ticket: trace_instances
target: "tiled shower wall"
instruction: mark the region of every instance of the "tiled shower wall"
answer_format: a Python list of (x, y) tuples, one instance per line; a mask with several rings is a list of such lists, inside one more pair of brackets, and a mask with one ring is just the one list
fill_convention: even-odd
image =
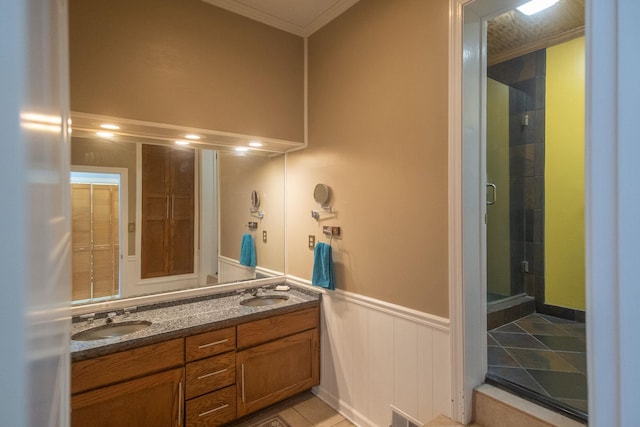
[[(511, 295), (524, 293), (535, 297), (536, 305), (544, 303), (544, 187), (545, 95), (546, 51), (540, 50), (505, 62), (493, 65), (488, 68), (488, 76), (509, 86), (509, 98), (510, 190), (511, 282)], [(524, 272), (523, 261), (529, 264)]]

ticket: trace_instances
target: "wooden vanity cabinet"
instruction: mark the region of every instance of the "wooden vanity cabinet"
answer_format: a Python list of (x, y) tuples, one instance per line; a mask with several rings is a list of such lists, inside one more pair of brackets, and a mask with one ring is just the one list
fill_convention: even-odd
[(223, 329), (192, 336), (186, 338), (185, 346), (186, 360), (186, 396), (186, 427), (213, 427), (222, 425), (236, 419), (236, 389), (235, 382), (236, 376), (235, 369), (236, 327)]
[(183, 426), (184, 410), (184, 340), (180, 338), (165, 342), (73, 363), (71, 369), (71, 427), (179, 427)]
[(238, 393), (237, 400), (237, 417), (245, 415), (280, 401), (319, 384), (319, 308), (311, 308), (240, 325), (237, 327), (238, 347), (249, 347), (236, 353), (236, 369)]
[(225, 328), (72, 363), (71, 396), (71, 427), (213, 427), (220, 426), (319, 384), (319, 307), (314, 307)]

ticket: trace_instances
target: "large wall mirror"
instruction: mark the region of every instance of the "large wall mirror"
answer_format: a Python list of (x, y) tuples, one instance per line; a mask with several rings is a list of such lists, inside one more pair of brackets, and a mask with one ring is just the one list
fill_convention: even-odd
[[(77, 305), (186, 289), (221, 285), (233, 282), (284, 275), (284, 193), (285, 149), (278, 140), (254, 141), (240, 136), (106, 117), (72, 113), (71, 164), (73, 302)], [(257, 262), (255, 267), (240, 264), (241, 244), (247, 234), (251, 237)], [(257, 209), (251, 201), (257, 196), (261, 200)]]

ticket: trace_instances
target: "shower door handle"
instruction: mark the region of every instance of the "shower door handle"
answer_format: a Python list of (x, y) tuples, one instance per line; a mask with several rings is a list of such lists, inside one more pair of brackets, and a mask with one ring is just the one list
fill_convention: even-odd
[[(486, 202), (487, 205), (492, 205), (496, 202), (497, 198), (497, 189), (495, 184), (491, 183), (487, 183), (486, 185), (487, 189), (487, 193)], [(488, 189), (490, 188), (492, 189), (491, 194), (491, 199), (489, 199), (489, 193)]]

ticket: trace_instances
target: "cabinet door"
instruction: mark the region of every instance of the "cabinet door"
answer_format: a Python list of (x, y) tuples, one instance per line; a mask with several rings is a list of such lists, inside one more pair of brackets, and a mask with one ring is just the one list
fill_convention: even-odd
[(194, 207), (195, 155), (192, 149), (176, 149), (169, 147), (144, 144), (142, 148), (142, 204), (141, 277), (146, 278), (185, 274), (194, 273)]
[(238, 389), (237, 406), (237, 413), (239, 417), (274, 403), (319, 384), (319, 358), (318, 329), (313, 329), (261, 345), (236, 353), (236, 369)]
[(195, 158), (194, 151), (190, 149), (172, 149), (170, 157), (170, 172), (169, 176), (170, 182), (169, 186), (170, 192), (170, 229), (169, 263), (168, 267), (170, 275), (186, 274), (193, 273), (194, 269), (194, 172)]
[(142, 144), (142, 206), (141, 219), (142, 223), (141, 238), (141, 278), (148, 278), (166, 276), (168, 272), (166, 266), (168, 262), (168, 254), (166, 250), (169, 244), (169, 224), (170, 195), (167, 189), (169, 182), (169, 173), (167, 161), (167, 147)]
[(79, 394), (72, 397), (71, 404), (71, 427), (179, 427), (183, 425), (183, 392), (184, 368), (179, 368)]

